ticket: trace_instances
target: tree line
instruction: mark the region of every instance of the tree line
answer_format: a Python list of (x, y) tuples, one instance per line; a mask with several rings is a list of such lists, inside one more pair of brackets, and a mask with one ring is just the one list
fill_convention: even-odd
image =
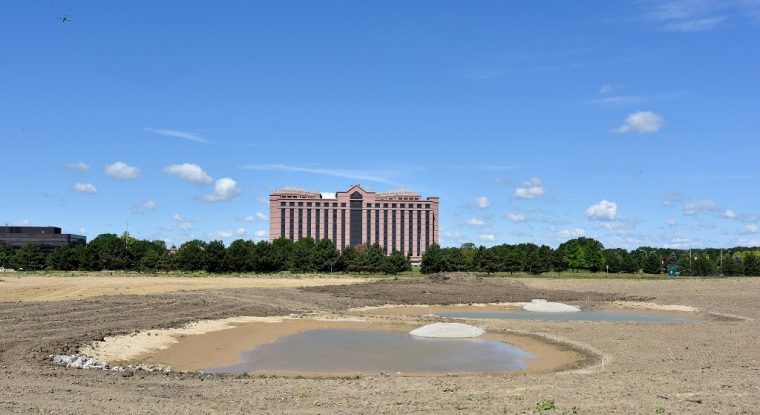
[(7, 246), (0, 246), (0, 266), (26, 270), (83, 270), (90, 271), (113, 270), (124, 270), (148, 272), (163, 271), (187, 271), (267, 273), (286, 271), (299, 272), (337, 272), (397, 274), (411, 269), (409, 258), (396, 251), (387, 256), (379, 245), (347, 247), (340, 252), (331, 241), (325, 239), (317, 241), (311, 238), (303, 238), (295, 242), (282, 238), (270, 241), (234, 240), (228, 247), (220, 240), (209, 241), (193, 240), (184, 243), (178, 248), (167, 249), (165, 242), (160, 240), (154, 241), (136, 239), (126, 233), (120, 236), (113, 234), (101, 234), (86, 244), (74, 244), (58, 248), (46, 256), (37, 245), (29, 244), (17, 250)]
[[(167, 249), (165, 242), (136, 239), (125, 233), (121, 235), (101, 234), (88, 243), (61, 247), (48, 254), (31, 244), (19, 249), (0, 245), (0, 266), (28, 270), (126, 270), (147, 272), (164, 271), (205, 271), (215, 273), (229, 272), (244, 273), (303, 272), (398, 273), (411, 270), (410, 259), (396, 250), (388, 256), (379, 244), (350, 246), (339, 251), (329, 239), (302, 238), (296, 242), (282, 238), (271, 241), (235, 240), (227, 246), (221, 241), (191, 240), (174, 249)], [(698, 276), (731, 275), (760, 276), (760, 251), (747, 248), (689, 250), (645, 247), (630, 251), (623, 249), (607, 249), (596, 239), (582, 237), (567, 241), (555, 249), (548, 246), (525, 243), (512, 245), (504, 244), (487, 248), (470, 243), (457, 247), (442, 247), (432, 243), (423, 256), (420, 271), (425, 274), (447, 271), (522, 273), (537, 275), (549, 272), (593, 272), (662, 274), (667, 273)]]
[(488, 248), (467, 242), (460, 247), (442, 248), (436, 245), (431, 246), (422, 258), (421, 273), (451, 271), (502, 272), (538, 275), (548, 272), (589, 272), (665, 274), (689, 276), (760, 276), (760, 250), (744, 247), (725, 249), (712, 248), (691, 250), (643, 247), (630, 251), (623, 249), (605, 249), (602, 243), (592, 238), (582, 237), (566, 241), (555, 249), (548, 246), (525, 243), (513, 245), (503, 244)]

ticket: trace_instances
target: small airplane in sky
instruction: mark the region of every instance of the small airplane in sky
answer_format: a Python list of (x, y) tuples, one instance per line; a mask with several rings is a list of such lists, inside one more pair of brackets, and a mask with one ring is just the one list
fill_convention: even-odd
[(70, 22), (71, 21), (69, 17), (66, 15), (65, 15), (58, 18), (61, 22), (62, 23)]

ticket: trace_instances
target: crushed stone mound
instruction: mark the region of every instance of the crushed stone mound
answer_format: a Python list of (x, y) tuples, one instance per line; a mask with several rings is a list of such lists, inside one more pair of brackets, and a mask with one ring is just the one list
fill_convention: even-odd
[(454, 281), (474, 281), (483, 279), (472, 272), (440, 272), (438, 273), (430, 274), (427, 278), (435, 282)]
[(457, 323), (433, 323), (421, 327), (411, 331), (410, 335), (418, 337), (437, 338), (472, 338), (480, 336), (485, 332), (482, 328), (465, 324)]
[(534, 299), (529, 303), (524, 303), (522, 306), (523, 309), (527, 311), (538, 312), (578, 312), (581, 310), (574, 306), (562, 303), (556, 302), (550, 302), (544, 299)]

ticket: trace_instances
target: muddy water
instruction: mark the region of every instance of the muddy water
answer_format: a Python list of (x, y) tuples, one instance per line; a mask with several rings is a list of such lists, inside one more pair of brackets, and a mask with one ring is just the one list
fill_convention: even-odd
[(335, 328), (310, 330), (280, 338), (272, 343), (262, 345), (242, 353), (240, 363), (236, 364), (206, 369), (205, 372), (237, 373), (262, 371), (269, 372), (348, 373), (410, 373), (419, 374), (508, 372), (527, 368), (526, 360), (533, 356), (529, 353), (504, 342), (482, 339), (440, 339), (418, 338), (405, 333), (390, 331), (377, 331)]
[(518, 311), (446, 311), (436, 313), (436, 315), (449, 318), (478, 319), (526, 320), (583, 321), (637, 322), (638, 323), (701, 323), (701, 320), (672, 315), (640, 313), (634, 312), (597, 311), (557, 313)]

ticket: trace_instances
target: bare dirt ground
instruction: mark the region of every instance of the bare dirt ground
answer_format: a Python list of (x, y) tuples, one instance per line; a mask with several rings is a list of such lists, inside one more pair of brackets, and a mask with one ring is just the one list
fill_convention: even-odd
[(19, 301), (56, 301), (88, 298), (109, 295), (141, 295), (190, 290), (234, 288), (279, 288), (361, 283), (367, 280), (347, 277), (332, 277), (274, 278), (260, 277), (250, 278), (215, 276), (205, 277), (122, 276), (98, 275), (98, 272), (81, 276), (35, 276), (8, 274), (0, 274), (0, 302)]
[[(316, 288), (233, 288), (194, 290), (145, 295), (110, 295), (77, 300), (0, 303), (0, 413), (493, 413), (534, 413), (539, 400), (553, 400), (557, 409), (548, 413), (604, 414), (609, 413), (760, 414), (760, 279), (673, 280), (675, 281), (499, 279), (432, 281), (383, 281), (359, 285)], [(176, 327), (191, 321), (239, 316), (266, 316), (323, 311), (341, 314), (350, 308), (391, 303), (409, 304), (528, 301), (539, 297), (568, 302), (585, 308), (605, 306), (607, 301), (641, 299), (660, 304), (677, 304), (693, 306), (708, 311), (746, 316), (755, 320), (709, 320), (701, 324), (668, 324), (540, 321), (483, 321), (479, 323), (495, 333), (510, 330), (538, 333), (591, 347), (605, 356), (604, 364), (577, 371), (524, 375), (411, 377), (373, 376), (342, 378), (247, 377), (145, 373), (122, 373), (60, 368), (48, 361), (48, 353), (75, 353), (80, 345), (106, 336), (153, 328)], [(0, 275), (0, 293), (11, 278)]]

